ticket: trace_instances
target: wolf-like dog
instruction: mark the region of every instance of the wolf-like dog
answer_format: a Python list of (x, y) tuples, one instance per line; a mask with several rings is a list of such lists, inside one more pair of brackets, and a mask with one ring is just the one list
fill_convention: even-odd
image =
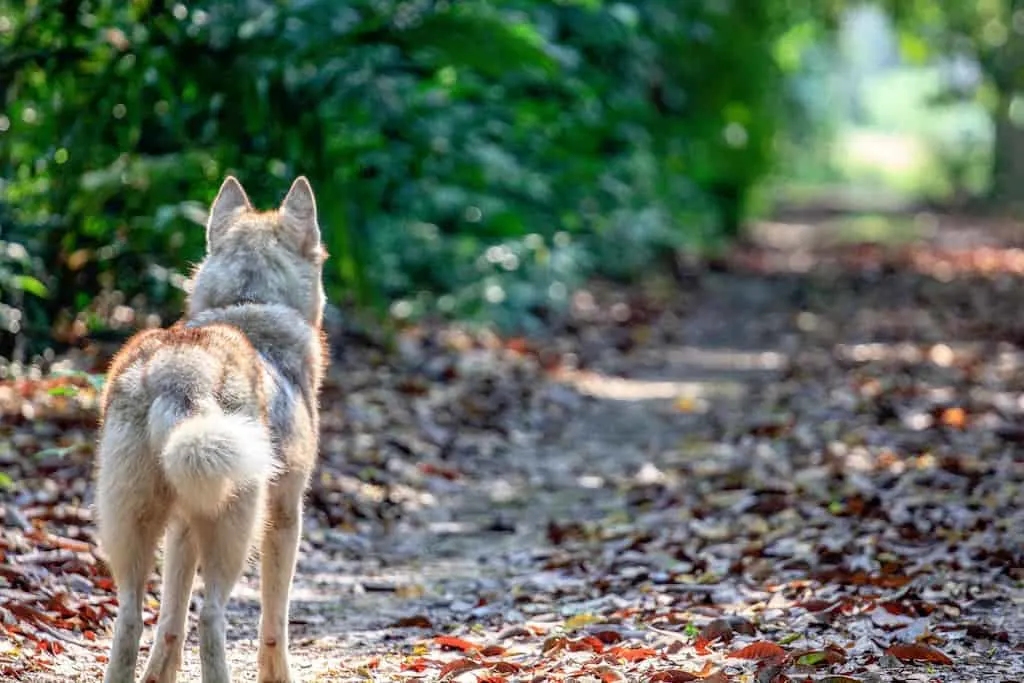
[(208, 253), (193, 275), (185, 318), (170, 328), (142, 332), (133, 337), (113, 359), (101, 403), (96, 502), (99, 538), (117, 587), (119, 606), (105, 683), (133, 682), (141, 635), (146, 580), (152, 570), (160, 535), (165, 534), (162, 596), (157, 631), (142, 681), (156, 683), (174, 682), (181, 663), (189, 600), (197, 568), (201, 568), (205, 589), (198, 625), (203, 683), (229, 683), (231, 674), (226, 655), (226, 603), (255, 546), (260, 543), (261, 617), (259, 627), (258, 680), (263, 683), (292, 681), (288, 661), (289, 594), (299, 544), (303, 497), (318, 451), (318, 397), (327, 356), (322, 327), (323, 304), (322, 269), (326, 253), (321, 244), (315, 197), (306, 178), (297, 177), (277, 211), (256, 212), (241, 185), (229, 175), (211, 206), (206, 233)]

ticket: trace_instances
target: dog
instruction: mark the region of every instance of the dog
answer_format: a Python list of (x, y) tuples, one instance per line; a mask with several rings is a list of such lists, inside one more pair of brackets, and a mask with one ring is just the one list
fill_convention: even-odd
[(140, 644), (145, 583), (152, 570), (160, 536), (165, 533), (162, 596), (156, 635), (142, 681), (149, 683), (174, 682), (181, 663), (189, 601), (197, 568), (201, 568), (205, 590), (198, 622), (203, 683), (229, 683), (231, 674), (226, 655), (226, 604), (256, 545), (260, 545), (261, 616), (259, 626), (258, 680), (263, 683), (292, 681), (288, 660), (289, 594), (299, 545), (303, 498), (318, 453), (319, 391), (328, 356), (322, 325), (325, 296), (321, 279), (326, 252), (321, 243), (315, 196), (306, 177), (297, 177), (277, 211), (257, 212), (237, 179), (228, 176), (211, 206), (206, 232), (207, 254), (193, 274), (185, 316), (172, 327), (141, 332), (130, 339), (112, 360), (101, 401), (95, 500), (99, 539), (117, 588), (119, 608), (104, 681), (108, 683), (133, 682)]

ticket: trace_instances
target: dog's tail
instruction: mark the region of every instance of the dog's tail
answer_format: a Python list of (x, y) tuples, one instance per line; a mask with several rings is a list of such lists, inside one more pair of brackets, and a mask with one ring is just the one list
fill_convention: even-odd
[(150, 409), (151, 438), (159, 450), (159, 458), (167, 479), (175, 491), (179, 504), (191, 513), (203, 515), (215, 515), (239, 490), (264, 486), (273, 475), (275, 467), (270, 437), (266, 426), (256, 419), (238, 414), (226, 413), (212, 399), (202, 402), (191, 415), (182, 415), (175, 410), (177, 401), (170, 397), (156, 398)]

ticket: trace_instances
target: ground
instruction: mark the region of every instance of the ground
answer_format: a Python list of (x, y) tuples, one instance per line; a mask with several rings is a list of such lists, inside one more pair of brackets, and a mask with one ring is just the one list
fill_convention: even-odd
[[(1024, 681), (1024, 357), (1019, 305), (1024, 252), (1015, 248), (1016, 227), (920, 218), (905, 243), (886, 247), (811, 239), (799, 225), (768, 225), (721, 262), (684, 265), (675, 279), (658, 278), (629, 289), (598, 283), (575, 298), (573, 313), (542, 340), (503, 339), (446, 328), (407, 332), (392, 353), (340, 336), (324, 403), (323, 457), (310, 496), (293, 606), (293, 663), (298, 680), (609, 681)], [(89, 502), (95, 392), (89, 376), (13, 380), (0, 385), (0, 463), (7, 474), (0, 542), (0, 670), (7, 681), (98, 681), (116, 601), (92, 540)], [(236, 680), (254, 681), (258, 577), (251, 571), (234, 594), (230, 651)], [(193, 632), (181, 680), (200, 680)], [(155, 575), (149, 620), (159, 608)]]

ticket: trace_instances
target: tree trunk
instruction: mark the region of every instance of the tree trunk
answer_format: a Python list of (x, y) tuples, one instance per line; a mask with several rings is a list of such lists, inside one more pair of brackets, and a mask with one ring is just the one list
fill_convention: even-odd
[(1024, 125), (1024, 121), (1016, 122), (1010, 117), (1010, 109), (1013, 98), (1012, 93), (1002, 93), (994, 117), (995, 129), (993, 163), (993, 173), (990, 200), (993, 206), (1006, 210), (1024, 212)]
[(718, 210), (719, 226), (722, 234), (731, 240), (740, 236), (744, 227), (743, 223), (746, 212), (747, 187), (738, 182), (721, 181), (712, 184), (708, 189), (712, 199)]

